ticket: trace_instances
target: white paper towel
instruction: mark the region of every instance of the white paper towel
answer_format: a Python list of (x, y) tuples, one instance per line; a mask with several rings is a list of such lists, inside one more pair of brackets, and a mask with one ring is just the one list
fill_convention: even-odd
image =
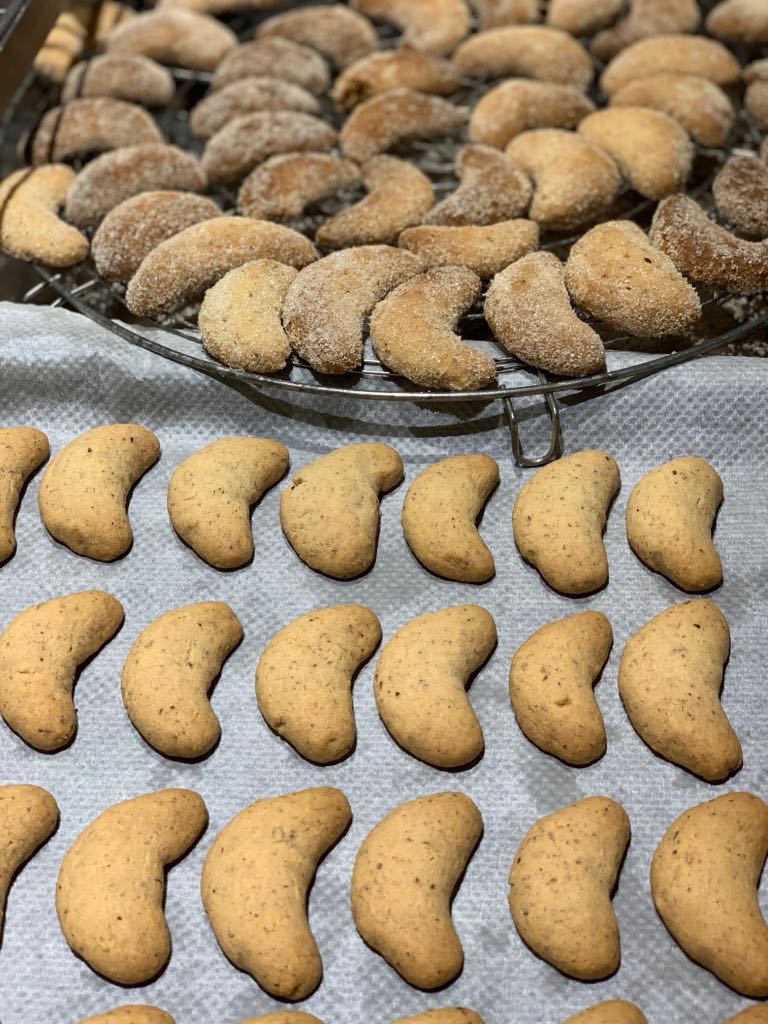
[[(353, 804), (354, 825), (321, 867), (310, 899), (310, 918), (326, 965), (323, 985), (304, 1007), (329, 1024), (379, 1024), (424, 1009), (460, 1003), (474, 1008), (491, 1024), (556, 1024), (578, 1010), (608, 997), (636, 1000), (653, 1024), (719, 1023), (747, 1003), (683, 955), (654, 912), (647, 879), (651, 854), (666, 827), (684, 808), (730, 789), (748, 789), (768, 797), (765, 611), (768, 543), (766, 362), (755, 359), (707, 358), (591, 401), (569, 403), (563, 418), (568, 450), (603, 446), (617, 457), (624, 481), (605, 533), (612, 577), (605, 591), (573, 600), (551, 592), (514, 551), (510, 521), (513, 498), (530, 472), (514, 467), (499, 404), (428, 411), (409, 406), (285, 399), (278, 392), (246, 393), (137, 350), (69, 312), (0, 304), (0, 423), (33, 425), (47, 431), (53, 453), (86, 428), (112, 421), (140, 421), (160, 436), (163, 457), (136, 488), (129, 507), (136, 540), (127, 558), (108, 566), (77, 557), (47, 536), (36, 511), (39, 474), (29, 487), (17, 521), (18, 553), (0, 572), (0, 628), (30, 604), (76, 590), (102, 586), (122, 600), (127, 616), (121, 632), (83, 671), (76, 688), (79, 733), (72, 747), (53, 756), (33, 752), (0, 722), (0, 781), (38, 783), (56, 795), (62, 813), (60, 830), (20, 874), (11, 891), (0, 959), (0, 1023), (66, 1024), (123, 1002), (149, 1002), (168, 1009), (180, 1024), (231, 1024), (276, 1007), (272, 1000), (221, 955), (198, 898), (201, 864), (214, 837), (236, 812), (257, 798), (320, 784), (340, 786)], [(385, 640), (414, 615), (463, 601), (484, 604), (496, 617), (500, 645), (470, 691), (487, 739), (485, 757), (467, 772), (446, 773), (421, 764), (394, 745), (377, 717), (371, 686), (375, 657), (355, 683), (358, 747), (346, 762), (326, 769), (309, 765), (266, 728), (255, 703), (254, 671), (261, 650), (278, 627), (311, 608), (345, 601), (363, 601), (381, 617)], [(654, 756), (635, 734), (621, 707), (615, 679), (623, 643), (643, 622), (685, 596), (639, 563), (626, 545), (623, 514), (630, 489), (643, 473), (667, 459), (685, 453), (709, 458), (724, 479), (726, 496), (715, 533), (725, 568), (725, 584), (713, 595), (730, 622), (734, 647), (725, 678), (724, 705), (744, 746), (744, 769), (725, 786), (712, 787)], [(201, 445), (232, 432), (272, 436), (290, 446), (293, 472), (338, 444), (369, 438), (394, 443), (406, 462), (406, 482), (383, 501), (378, 557), (372, 573), (347, 584), (320, 577), (300, 563), (283, 537), (278, 524), (279, 485), (264, 498), (252, 517), (257, 551), (252, 566), (222, 574), (204, 564), (174, 536), (165, 508), (166, 484), (176, 464)], [(168, 970), (152, 985), (128, 992), (99, 978), (70, 952), (59, 930), (53, 902), (59, 861), (75, 837), (104, 807), (130, 796), (169, 786), (190, 786), (206, 798), (211, 825), (194, 851), (168, 874), (167, 912), (175, 946)], [(454, 903), (454, 917), (467, 957), (462, 977), (440, 994), (412, 990), (355, 932), (349, 905), (349, 884), (356, 848), (385, 812), (407, 798), (453, 788), (470, 794), (482, 811), (486, 831)], [(508, 911), (506, 878), (516, 846), (539, 816), (589, 794), (608, 794), (625, 804), (634, 834), (614, 902), (622, 934), (622, 968), (607, 982), (587, 985), (565, 978), (522, 946)], [(212, 699), (224, 733), (212, 757), (199, 764), (174, 763), (152, 751), (129, 724), (119, 695), (122, 661), (141, 629), (174, 606), (206, 599), (227, 600), (245, 626), (245, 640), (226, 665)], [(552, 619), (587, 607), (604, 611), (612, 621), (616, 645), (596, 691), (608, 731), (608, 752), (595, 766), (579, 770), (566, 767), (532, 747), (519, 731), (509, 704), (507, 681), (511, 654), (535, 628)], [(436, 579), (416, 564), (403, 539), (398, 517), (407, 485), (424, 465), (444, 455), (485, 450), (501, 463), (501, 484), (486, 510), (481, 530), (496, 558), (497, 577), (480, 588)], [(545, 423), (525, 427), (543, 441)]]

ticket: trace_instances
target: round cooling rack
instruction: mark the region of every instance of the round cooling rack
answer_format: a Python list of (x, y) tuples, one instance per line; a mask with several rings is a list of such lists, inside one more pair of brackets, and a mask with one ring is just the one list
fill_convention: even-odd
[[(355, 371), (338, 377), (319, 375), (294, 354), (285, 369), (271, 376), (230, 367), (212, 358), (203, 347), (196, 324), (197, 305), (152, 319), (136, 319), (124, 305), (124, 286), (103, 280), (89, 261), (56, 273), (38, 264), (34, 268), (40, 281), (26, 292), (24, 300), (73, 308), (130, 344), (221, 379), (262, 388), (371, 401), (415, 402), (436, 405), (499, 401), (503, 403), (515, 458), (522, 467), (538, 467), (561, 456), (564, 447), (557, 398), (572, 395), (592, 397), (643, 379), (747, 338), (768, 324), (768, 295), (742, 299), (729, 294), (700, 292), (702, 317), (691, 333), (683, 337), (653, 342), (664, 347), (664, 354), (648, 357), (648, 341), (618, 334), (578, 312), (601, 335), (606, 349), (606, 371), (586, 377), (569, 379), (555, 377), (500, 354), (482, 312), (482, 297), (463, 319), (458, 330), (462, 338), (491, 352), (497, 367), (497, 386), (473, 392), (434, 391), (419, 387), (382, 366), (367, 339), (362, 365)], [(189, 131), (189, 111), (203, 96), (212, 75), (171, 68), (177, 87), (173, 103), (155, 117), (168, 142), (197, 154), (202, 146)], [(390, 152), (411, 160), (431, 179), (438, 199), (455, 188), (454, 157), (464, 139), (413, 142)], [(740, 113), (729, 150), (716, 150), (698, 146), (687, 193), (711, 207), (711, 184), (719, 166), (734, 148), (756, 149), (761, 139), (756, 129)], [(56, 91), (30, 75), (5, 117), (3, 137), (18, 140), (20, 148), (43, 113), (57, 102)], [(551, 430), (548, 450), (534, 456), (524, 451), (515, 399), (541, 397)], [(308, 214), (286, 224), (313, 238), (315, 227), (363, 194), (352, 188), (314, 206)], [(627, 218), (648, 229), (656, 204), (626, 189), (601, 220)], [(540, 246), (565, 260), (571, 245), (592, 225), (587, 223), (578, 234), (568, 236), (543, 234)], [(467, 78), (452, 99), (460, 106), (471, 107), (488, 84)], [(260, 18), (233, 17), (229, 23), (243, 41), (252, 36)], [(235, 210), (236, 192), (215, 186), (214, 195), (225, 213)], [(619, 350), (645, 351), (644, 357), (628, 365), (611, 357)], [(337, 127), (343, 117), (328, 98), (322, 115)], [(382, 47), (392, 45), (395, 33), (384, 26), (380, 33)], [(743, 62), (761, 55), (755, 52), (742, 55)]]

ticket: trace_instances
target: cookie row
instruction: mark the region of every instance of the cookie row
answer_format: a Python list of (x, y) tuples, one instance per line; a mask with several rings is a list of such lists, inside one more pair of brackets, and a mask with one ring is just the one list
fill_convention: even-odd
[[(322, 960), (307, 918), (308, 896), (319, 862), (347, 831), (353, 815), (348, 800), (339, 789), (320, 787), (256, 801), (239, 812), (210, 843), (202, 871), (200, 895), (214, 934), (225, 956), (275, 998), (305, 1000), (322, 980)], [(166, 869), (188, 853), (208, 826), (206, 803), (192, 790), (170, 789), (129, 799), (106, 809), (78, 836), (62, 860), (56, 887), (56, 909), (66, 942), (93, 970), (118, 985), (150, 983), (165, 967), (171, 956), (171, 937), (163, 911)], [(464, 953), (451, 916), (451, 903), (484, 830), (481, 812), (469, 797), (457, 792), (441, 792), (399, 804), (374, 827), (357, 851), (351, 883), (351, 911), (360, 937), (414, 987), (430, 991), (451, 983), (463, 969)], [(756, 890), (768, 849), (768, 806), (754, 794), (736, 791), (696, 805), (673, 821), (655, 850), (650, 870), (653, 901), (667, 929), (691, 958), (741, 994), (761, 998), (768, 996), (768, 927), (757, 905)], [(507, 898), (514, 924), (525, 946), (568, 977), (586, 982), (604, 979), (617, 971), (621, 958), (619, 927), (611, 902), (630, 840), (630, 821), (622, 806), (607, 796), (583, 798), (540, 819), (525, 835), (512, 860)], [(57, 803), (47, 791), (31, 785), (0, 788), (3, 857), (9, 869), (4, 882), (53, 833), (58, 819)]]
[[(719, 702), (724, 670), (730, 651), (730, 630), (721, 610), (706, 598), (675, 605), (651, 619), (626, 642), (618, 672), (619, 692), (633, 726), (652, 751), (710, 782), (722, 781), (742, 767), (742, 748)], [(374, 671), (373, 690), (379, 715), (394, 741), (409, 754), (437, 768), (454, 769), (471, 765), (484, 753), (484, 733), (467, 694), (468, 683), (490, 658), (498, 639), (491, 613), (476, 605), (460, 605), (418, 616), (397, 630), (384, 646)], [(357, 740), (352, 694), (353, 679), (381, 642), (381, 624), (370, 607), (345, 604), (308, 611), (278, 631), (263, 650), (255, 674), (256, 699), (267, 725), (307, 760), (324, 766), (349, 756)], [(179, 607), (152, 622), (134, 641), (123, 667), (121, 689), (127, 716), (147, 743), (166, 757), (193, 759), (209, 756), (220, 739), (221, 727), (207, 695), (228, 656), (243, 639), (243, 627), (227, 603), (211, 601)], [(87, 591), (50, 600), (20, 613), (0, 636), (0, 713), (8, 725), (31, 747), (51, 753), (66, 747), (75, 736), (78, 721), (72, 693), (79, 665), (96, 654), (121, 626), (124, 611), (117, 599), (102, 591)], [(513, 713), (526, 737), (540, 749), (575, 767), (592, 764), (606, 753), (605, 725), (593, 691), (611, 651), (613, 636), (610, 622), (601, 612), (586, 611), (542, 625), (515, 653), (508, 678)]]
[[(403, 462), (394, 448), (381, 442), (347, 445), (315, 460), (296, 475), (280, 499), (280, 522), (288, 541), (306, 565), (336, 579), (350, 579), (370, 570), (376, 556), (380, 496), (396, 487), (403, 478)], [(519, 490), (512, 517), (514, 539), (523, 558), (535, 566), (548, 584), (564, 594), (579, 595), (599, 589), (608, 582), (608, 561), (602, 538), (608, 512), (620, 486), (620, 469), (608, 452), (584, 450), (541, 469)], [(137, 424), (114, 424), (88, 430), (55, 456), (42, 477), (39, 496), (40, 515), (52, 536), (78, 554), (107, 562), (125, 555), (133, 541), (125, 503), (135, 483), (159, 458), (161, 444), (152, 432)], [(278, 442), (254, 437), (228, 437), (212, 443), (187, 458), (173, 473), (168, 487), (168, 511), (176, 533), (205, 561), (219, 569), (241, 568), (253, 557), (250, 509), (288, 472), (289, 451)], [(635, 484), (627, 505), (627, 535), (633, 550), (649, 566), (689, 593), (711, 589), (722, 581), (722, 563), (710, 535), (723, 495), (723, 483), (715, 470), (702, 458), (682, 457), (657, 467)], [(500, 478), (495, 460), (480, 454), (445, 458), (422, 471), (411, 484), (404, 501), (402, 522), (407, 543), (423, 566), (446, 579), (478, 583), (490, 579), (496, 570), (493, 557), (477, 531), (476, 522)], [(38, 429), (19, 427), (0, 430), (0, 562), (14, 552), (13, 519), (24, 483), (48, 456), (48, 441)]]

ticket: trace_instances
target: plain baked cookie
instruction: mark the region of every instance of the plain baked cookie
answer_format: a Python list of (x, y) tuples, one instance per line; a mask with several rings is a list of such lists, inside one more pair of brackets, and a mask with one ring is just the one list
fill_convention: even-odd
[(478, 532), (477, 521), (499, 481), (499, 468), (495, 460), (484, 454), (451, 456), (433, 464), (420, 472), (409, 487), (403, 506), (401, 520), (406, 541), (417, 559), (428, 569), (438, 575), (455, 581), (480, 583), (491, 579), (496, 571), (493, 556)]
[(379, 523), (379, 503), (381, 495), (393, 489), (403, 478), (403, 464), (398, 452), (384, 443), (364, 443), (345, 446), (320, 457), (302, 470), (281, 495), (280, 522), (287, 539), (301, 559), (313, 569), (339, 579), (353, 578), (368, 570), (375, 560)]
[(607, 1000), (579, 1012), (567, 1019), (563, 1024), (648, 1024), (646, 1017), (639, 1008), (632, 1003), (622, 1000)]
[(609, 453), (602, 451), (584, 451), (565, 457), (538, 470), (519, 492), (513, 509), (512, 523), (515, 542), (523, 558), (534, 566), (553, 589), (571, 595), (585, 594), (603, 587), (608, 579), (608, 561), (602, 537), (610, 505), (620, 486), (619, 467)]
[(89, 1017), (80, 1021), (79, 1024), (175, 1024), (174, 1018), (168, 1013), (156, 1007), (143, 1004), (127, 1004)]
[(16, 550), (15, 517), (24, 488), (28, 480), (38, 467), (47, 459), (49, 452), (48, 439), (43, 432), (31, 427), (0, 428), (0, 565), (10, 558)]
[(0, 929), (3, 928), (8, 891), (19, 870), (50, 837), (58, 826), (59, 812), (56, 801), (48, 791), (38, 786), (10, 784), (0, 786)]

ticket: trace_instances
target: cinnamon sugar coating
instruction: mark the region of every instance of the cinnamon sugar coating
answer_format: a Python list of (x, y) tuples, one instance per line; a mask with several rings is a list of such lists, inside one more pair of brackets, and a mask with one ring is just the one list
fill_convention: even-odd
[(109, 211), (125, 200), (141, 192), (168, 189), (190, 192), (202, 192), (206, 187), (206, 178), (198, 161), (193, 155), (174, 146), (159, 144), (127, 146), (104, 154), (89, 162), (78, 174), (69, 190), (65, 207), (65, 217), (79, 227), (95, 227)]
[(698, 0), (630, 0), (629, 13), (615, 25), (600, 32), (593, 38), (590, 49), (600, 61), (606, 62), (631, 44), (641, 39), (661, 34), (695, 32), (700, 22), (700, 13)]
[(300, 272), (289, 289), (283, 308), (283, 324), (293, 350), (320, 373), (338, 374), (351, 371), (360, 364), (363, 354), (363, 321), (382, 298), (399, 284), (423, 270), (420, 260), (403, 250), (383, 245), (371, 245), (347, 249), (324, 257)]
[(753, 117), (760, 127), (768, 129), (768, 57), (753, 62), (746, 67), (743, 74), (744, 80), (748, 83), (744, 97), (744, 105), (749, 114)]
[(245, 78), (268, 75), (294, 83), (317, 95), (326, 92), (330, 83), (330, 72), (327, 62), (316, 50), (280, 36), (270, 36), (252, 40), (239, 44), (229, 51), (216, 68), (211, 85), (213, 91)]
[(370, 244), (395, 242), (403, 229), (420, 222), (435, 201), (431, 182), (416, 166), (406, 161), (380, 154), (362, 164), (362, 180), (368, 192), (365, 198), (330, 218), (316, 231), (317, 242), (327, 246), (337, 248)]
[(638, 337), (657, 337), (684, 332), (699, 318), (701, 308), (697, 293), (679, 272), (672, 260), (653, 246), (644, 232), (634, 222), (623, 220), (602, 223), (591, 229), (571, 248), (565, 271), (567, 287), (574, 301), (584, 310), (609, 325)]
[(713, 182), (713, 195), (719, 214), (742, 233), (750, 237), (762, 239), (768, 237), (768, 166), (755, 155), (732, 155), (718, 173)]
[(685, 187), (692, 166), (694, 151), (689, 135), (674, 119), (659, 111), (638, 107), (626, 106), (599, 110), (586, 118), (579, 124), (578, 133), (589, 141), (605, 150), (615, 161), (632, 188), (647, 198), (659, 199)]
[(359, 180), (360, 172), (356, 164), (335, 155), (324, 153), (305, 152), (281, 154), (270, 158), (255, 168), (244, 181), (238, 196), (238, 210), (242, 215), (268, 220), (284, 220), (298, 217), (307, 206), (329, 196)]
[(314, 261), (317, 256), (314, 246), (301, 234), (281, 225), (249, 218), (221, 216), (195, 224), (162, 242), (145, 257), (129, 284), (126, 294), (126, 304), (130, 311), (138, 315), (149, 316), (171, 309), (203, 292), (230, 270), (252, 260), (266, 258), (300, 268)]
[(465, 0), (375, 0), (352, 0), (352, 7), (373, 20), (388, 22), (398, 27), (402, 32), (399, 42), (399, 46), (444, 56), (450, 53), (470, 31), (470, 12)]
[(137, 144), (163, 142), (162, 134), (148, 113), (140, 107), (121, 100), (105, 97), (74, 99), (62, 107), (53, 107), (43, 116), (34, 134), (31, 150), (31, 163), (36, 164), (48, 163), (54, 160), (67, 160), (75, 157)]
[(690, 280), (737, 294), (752, 294), (768, 290), (768, 245), (765, 241), (751, 242), (738, 238), (722, 226), (715, 224), (694, 200), (681, 194), (666, 198), (658, 207), (652, 223), (650, 238), (653, 245), (668, 256), (681, 273)]
[(207, 140), (236, 117), (255, 112), (271, 110), (290, 110), (313, 114), (319, 113), (319, 104), (314, 95), (294, 83), (285, 82), (280, 79), (267, 76), (255, 76), (237, 81), (208, 94), (192, 110), (190, 116), (190, 128), (195, 137)]
[(722, 0), (710, 12), (706, 20), (706, 29), (710, 34), (728, 42), (754, 44), (768, 43), (768, 6), (761, 0)]
[(534, 193), (529, 212), (530, 218), (547, 230), (570, 230), (598, 217), (611, 206), (619, 192), (621, 177), (613, 159), (601, 149), (577, 134), (557, 129), (538, 129), (523, 133), (512, 139), (506, 150), (507, 158), (530, 175), (534, 183)]
[(470, 0), (471, 5), (475, 10), (479, 18), (479, 30), (484, 30), (508, 25), (534, 23), (540, 20), (539, 0)]
[(220, 216), (222, 212), (211, 199), (192, 193), (166, 190), (144, 192), (126, 200), (113, 208), (104, 218), (93, 236), (91, 251), (98, 273), (109, 281), (127, 281), (132, 277), (145, 257), (159, 244), (172, 236), (198, 222)]
[(375, 30), (369, 20), (362, 15), (340, 3), (309, 6), (276, 15), (261, 23), (257, 33), (259, 38), (275, 35), (287, 38), (317, 50), (339, 69), (343, 69), (362, 57), (378, 48), (378, 41)]
[(572, 86), (514, 77), (490, 89), (481, 98), (470, 116), (469, 135), (473, 141), (503, 149), (512, 138), (527, 130), (542, 128), (574, 129), (585, 116), (595, 110), (595, 105), (584, 93)]
[(738, 83), (741, 76), (741, 66), (735, 57), (721, 43), (705, 37), (680, 34), (662, 34), (633, 43), (620, 53), (610, 62), (601, 75), (600, 84), (602, 90), (608, 97), (633, 80), (662, 72), (673, 72), (700, 76), (722, 86)]
[(565, 31), (575, 36), (590, 36), (615, 22), (624, 9), (624, 0), (550, 0), (547, 10), (547, 24)]
[(424, 387), (457, 391), (469, 391), (491, 386), (496, 378), (495, 363), (491, 356), (462, 340), (456, 331), (459, 320), (482, 293), (482, 281), (467, 268), (451, 266), (431, 269), (399, 285), (375, 307), (370, 320), (370, 333), (374, 349), (383, 363), (393, 371)]
[(238, 11), (253, 10), (263, 10), (280, 5), (280, 0), (157, 0), (156, 7), (160, 9), (181, 9), (214, 15)]
[(496, 149), (481, 145), (468, 145), (459, 152), (456, 162), (456, 172), (460, 180), (458, 188), (424, 216), (422, 222), (426, 224), (451, 225), (486, 225), (523, 216), (528, 208), (533, 191), (529, 177)]
[(409, 228), (400, 235), (398, 244), (414, 252), (428, 268), (451, 265), (468, 267), (485, 281), (511, 263), (537, 248), (539, 235), (538, 227), (532, 220), (514, 219), (487, 226), (465, 226), (461, 227), (428, 225)]
[(492, 29), (473, 35), (458, 47), (453, 56), (454, 61), (463, 73), (489, 79), (516, 76), (527, 77), (569, 85), (585, 91), (593, 79), (593, 64), (585, 49), (567, 33), (548, 26), (524, 25)]
[(675, 72), (663, 72), (630, 81), (611, 96), (610, 106), (646, 107), (660, 111), (675, 119), (693, 139), (703, 145), (721, 148), (725, 146), (735, 118), (735, 111), (729, 98), (718, 85), (702, 77)]
[(65, 103), (79, 97), (107, 96), (151, 107), (162, 107), (168, 105), (173, 98), (175, 90), (174, 80), (168, 70), (142, 54), (122, 53), (107, 53), (75, 64), (66, 77), (61, 94), (61, 101)]
[(206, 145), (202, 158), (202, 165), (211, 181), (222, 183), (234, 182), (243, 177), (256, 165), (274, 155), (287, 152), (326, 151), (332, 149), (336, 142), (336, 131), (317, 117), (297, 111), (261, 111), (234, 118), (210, 138)]
[(350, 109), (372, 96), (394, 89), (406, 88), (425, 93), (448, 95), (456, 91), (460, 84), (460, 74), (451, 62), (435, 55), (405, 48), (371, 53), (343, 70), (336, 79), (333, 89), (333, 97), (340, 107)]
[(484, 313), (496, 339), (509, 353), (526, 363), (557, 375), (570, 376), (586, 376), (600, 371), (605, 365), (604, 345), (598, 334), (575, 314), (566, 286), (564, 267), (551, 252), (536, 252), (522, 258), (495, 276), (486, 295)]
[(228, 272), (206, 292), (199, 311), (198, 322), (204, 346), (209, 353), (227, 365), (253, 372), (272, 373), (284, 368), (290, 353), (290, 346), (281, 322), (281, 311), (288, 289), (299, 272), (294, 268), (270, 259), (261, 259), (246, 263)]
[(67, 267), (80, 262), (88, 255), (89, 241), (77, 230), (63, 221), (58, 214), (76, 172), (61, 163), (30, 168), (23, 168), (13, 173), (0, 182), (0, 250), (20, 260), (40, 262), (52, 267)]
[(443, 98), (409, 89), (396, 89), (372, 97), (359, 105), (350, 113), (340, 131), (340, 144), (344, 154), (360, 163), (402, 141), (415, 138), (428, 139), (454, 134), (465, 124), (465, 113)]
[(127, 22), (119, 24), (108, 36), (104, 45), (107, 52), (138, 53), (162, 63), (193, 70), (213, 71), (226, 54), (236, 45), (237, 39), (233, 32), (219, 21), (206, 15), (180, 9), (165, 9), (143, 13)]

